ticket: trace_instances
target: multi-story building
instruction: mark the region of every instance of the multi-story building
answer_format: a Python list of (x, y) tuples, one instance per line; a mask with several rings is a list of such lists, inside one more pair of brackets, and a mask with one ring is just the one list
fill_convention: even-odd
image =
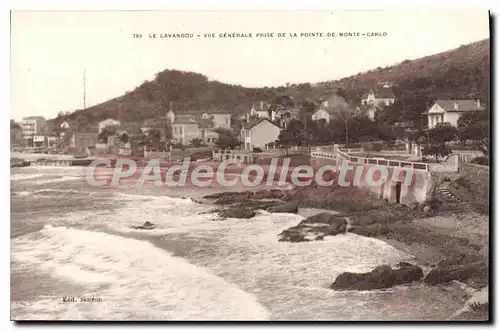
[(22, 138), (26, 140), (32, 140), (34, 136), (38, 135), (42, 130), (45, 126), (46, 122), (45, 118), (41, 116), (31, 116), (29, 117), (24, 117), (21, 123), (20, 123), (22, 131)]
[(196, 139), (201, 139), (201, 134), (198, 122), (190, 121), (179, 120), (172, 124), (172, 130), (173, 142), (182, 144), (186, 145), (190, 144), (191, 140)]
[(259, 148), (264, 149), (270, 145), (275, 143), (281, 131), (279, 127), (267, 119), (262, 119), (253, 122), (247, 123), (244, 125), (240, 133), (240, 138), (245, 150), (252, 150), (255, 148)]

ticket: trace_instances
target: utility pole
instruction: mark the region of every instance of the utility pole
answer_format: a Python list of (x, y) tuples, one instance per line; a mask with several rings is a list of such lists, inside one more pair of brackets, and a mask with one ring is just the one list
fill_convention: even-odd
[(346, 106), (345, 111), (345, 130), (346, 132), (345, 136), (347, 137), (345, 137), (346, 141), (346, 148), (348, 148), (348, 110)]
[(84, 70), (83, 73), (83, 109), (86, 109), (86, 70)]

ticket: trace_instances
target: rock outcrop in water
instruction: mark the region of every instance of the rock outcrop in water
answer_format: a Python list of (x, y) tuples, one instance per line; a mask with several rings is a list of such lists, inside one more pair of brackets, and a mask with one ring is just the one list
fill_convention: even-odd
[(488, 267), (486, 261), (478, 261), (473, 263), (464, 265), (454, 265), (436, 268), (429, 272), (424, 280), (427, 285), (436, 285), (446, 283), (454, 280), (462, 282), (466, 282), (477, 287), (488, 285)]
[(334, 214), (326, 212), (324, 212), (309, 217), (301, 221), (298, 225), (285, 230), (279, 234), (280, 238), (279, 241), (299, 242), (304, 241), (319, 240), (323, 240), (325, 236), (333, 236), (339, 234), (345, 233), (347, 229), (347, 222), (344, 217), (340, 217)]
[(156, 224), (155, 226), (154, 224), (147, 221), (142, 225), (138, 226), (132, 226), (131, 228), (135, 229), (146, 230), (151, 230), (156, 228)]
[(11, 158), (10, 161), (10, 166), (11, 168), (18, 167), (26, 167), (30, 165), (30, 162), (26, 161), (22, 159), (16, 158)]
[(218, 215), (223, 218), (231, 218), (248, 219), (253, 217), (257, 214), (252, 210), (247, 208), (228, 208), (230, 209), (223, 210), (218, 212)]
[(255, 216), (257, 210), (264, 210), (273, 213), (297, 213), (299, 203), (294, 200), (284, 202), (282, 199), (285, 195), (283, 191), (276, 189), (272, 190), (264, 190), (253, 192), (223, 192), (205, 196), (204, 199), (215, 199), (214, 203), (222, 206), (226, 206), (213, 211), (218, 213), (219, 216), (223, 218), (243, 218), (247, 219)]
[(281, 200), (286, 194), (282, 190), (276, 189), (270, 190), (262, 190), (254, 192), (250, 191), (236, 192), (222, 192), (204, 196), (205, 199), (216, 199), (214, 203), (216, 204), (223, 205), (239, 203), (249, 199), (256, 200), (272, 199)]
[(353, 273), (347, 272), (340, 274), (330, 288), (334, 290), (368, 290), (389, 288), (396, 285), (407, 284), (412, 282), (421, 280), (423, 276), (423, 270), (418, 266), (408, 263), (399, 264), (399, 269), (394, 269), (387, 265), (382, 265), (367, 273)]
[(267, 209), (267, 210), (272, 213), (297, 213), (298, 211), (298, 206), (300, 204), (296, 201), (290, 201), (288, 202), (272, 206)]

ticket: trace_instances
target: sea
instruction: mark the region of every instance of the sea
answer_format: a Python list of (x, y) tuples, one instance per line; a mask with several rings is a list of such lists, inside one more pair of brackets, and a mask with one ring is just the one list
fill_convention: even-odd
[[(10, 235), (11, 249), (11, 320), (216, 320), (277, 320), (281, 321), (316, 320), (334, 321), (357, 320), (444, 320), (461, 308), (463, 291), (456, 285), (430, 287), (420, 283), (383, 290), (365, 291), (332, 291), (329, 286), (341, 272), (367, 272), (382, 264), (394, 265), (402, 261), (414, 262), (413, 257), (379, 240), (350, 233), (327, 237), (322, 241), (296, 243), (278, 242), (278, 233), (302, 220), (307, 210), (300, 210), (298, 214), (273, 214), (263, 211), (250, 219), (219, 219), (216, 214), (206, 213), (216, 206), (197, 202), (201, 196), (218, 191), (212, 188), (166, 187), (124, 181), (117, 187), (92, 187), (86, 183), (84, 167), (27, 167), (11, 169), (10, 179), (11, 211)], [(157, 225), (154, 230), (138, 230), (131, 228), (148, 221)]]

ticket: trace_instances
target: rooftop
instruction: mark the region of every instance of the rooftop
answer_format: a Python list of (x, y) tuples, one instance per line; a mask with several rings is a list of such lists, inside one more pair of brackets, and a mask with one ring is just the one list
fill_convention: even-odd
[(391, 88), (381, 87), (374, 90), (372, 90), (369, 92), (374, 94), (376, 98), (395, 98), (395, 95), (392, 89)]
[(277, 126), (276, 124), (272, 123), (269, 119), (265, 118), (261, 119), (253, 120), (247, 123), (244, 123), (243, 126), (244, 129), (250, 129), (257, 125), (258, 124), (264, 121), (267, 121), (272, 124), (276, 126)]
[(484, 110), (485, 108), (479, 105), (478, 107), (478, 101), (470, 100), (436, 100), (436, 102), (435, 103), (439, 105), (442, 109), (448, 112), (456, 112), (473, 111)]

